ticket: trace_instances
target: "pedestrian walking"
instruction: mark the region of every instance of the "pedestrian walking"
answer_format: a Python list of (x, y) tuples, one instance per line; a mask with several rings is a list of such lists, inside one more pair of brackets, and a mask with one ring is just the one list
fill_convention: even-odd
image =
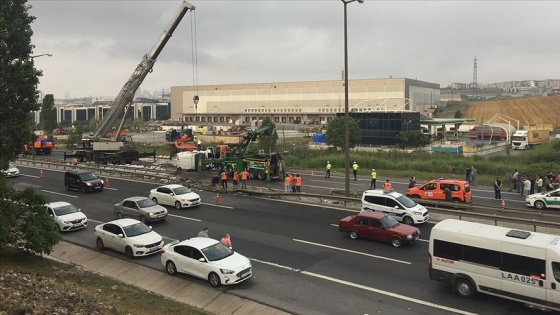
[(359, 166), (356, 162), (355, 160), (352, 167), (353, 169), (354, 180), (357, 180), (357, 172), (359, 168)]
[(227, 175), (224, 169), (221, 173), (221, 177), (222, 187), (223, 189), (227, 189)]
[(542, 191), (543, 184), (543, 180), (541, 176), (539, 175), (537, 175), (537, 178), (535, 184), (536, 182), (536, 191), (537, 193), (541, 193)]
[(284, 180), (284, 188), (286, 193), (290, 193), (292, 190), (291, 188), (292, 180), (290, 176), (291, 175), (286, 175), (285, 179)]
[(501, 194), (502, 183), (500, 179), (497, 176), (494, 182), (495, 198), (496, 200), (500, 200), (502, 199)]
[(470, 184), (471, 182), (471, 168), (468, 166), (467, 165), (465, 172), (465, 180), (469, 182)]
[(297, 193), (301, 193), (301, 189), (302, 179), (299, 174), (296, 174), (295, 181), (295, 185), (296, 191)]
[(508, 171), (506, 174), (506, 186), (508, 187), (508, 191), (510, 192), (512, 191), (513, 181), (513, 176), (512, 172)]
[(248, 177), (248, 173), (246, 169), (244, 169), (241, 173), (241, 189), (245, 189), (247, 188), (246, 184)]
[(385, 183), (383, 185), (383, 190), (392, 190), (392, 185), (389, 179), (387, 179)]
[(524, 182), (524, 186), (523, 193), (524, 196), (528, 196), (530, 192), (531, 188), (531, 182), (527, 177)]
[(328, 161), (326, 167), (325, 179), (326, 178), (330, 178), (331, 170), (332, 166), (330, 162), (331, 161)]
[(376, 189), (376, 184), (377, 174), (375, 169), (372, 169), (371, 176), (371, 180), (370, 189)]
[(222, 244), (230, 249), (232, 249), (232, 244), (231, 240), (230, 235), (229, 233), (226, 233), (221, 239), (220, 241)]
[[(525, 182), (527, 179), (527, 177), (525, 173), (522, 173), (519, 178), (518, 190), (518, 194), (519, 192), (522, 196), (524, 194)], [(530, 185), (530, 180), (529, 183)]]
[(536, 185), (536, 177), (530, 179), (531, 185), (529, 194), (534, 194)]
[(408, 188), (413, 188), (415, 187), (417, 182), (416, 181), (415, 177), (413, 176), (411, 176), (409, 180), (409, 183)]
[(455, 178), (456, 174), (455, 176), (456, 172), (456, 168), (452, 163), (449, 167), (450, 175), (451, 173), (451, 178)]
[(476, 179), (478, 171), (475, 167), (474, 164), (471, 168), (471, 176), (470, 174), (471, 179), (471, 183), (473, 187), (476, 187)]
[(450, 189), (448, 188), (450, 187), (446, 187), (444, 191), (445, 199), (446, 201), (450, 202), (451, 200), (452, 193)]
[(208, 235), (209, 229), (208, 227), (204, 227), (202, 231), (199, 232), (197, 236), (200, 237), (208, 237), (206, 238), (210, 237)]
[[(513, 187), (512, 185), (513, 190), (517, 190), (519, 193), (519, 185), (520, 175), (517, 169), (515, 169), (513, 175), (512, 174)], [(512, 191), (511, 189), (510, 191)]]

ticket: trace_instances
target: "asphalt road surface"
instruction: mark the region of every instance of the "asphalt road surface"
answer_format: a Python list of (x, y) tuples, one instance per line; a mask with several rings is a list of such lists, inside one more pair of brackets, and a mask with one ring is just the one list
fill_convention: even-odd
[[(152, 223), (153, 229), (164, 237), (166, 242), (195, 236), (205, 226), (209, 227), (211, 237), (218, 239), (225, 233), (231, 234), (234, 249), (253, 260), (254, 278), (237, 285), (218, 288), (229, 293), (298, 314), (543, 314), (538, 311), (527, 308), (516, 302), (480, 294), (473, 299), (465, 300), (451, 292), (451, 288), (428, 278), (428, 240), (432, 223), (420, 225), (422, 236), (420, 242), (400, 248), (394, 248), (388, 244), (365, 240), (352, 240), (337, 229), (338, 220), (359, 210), (311, 205), (230, 194), (221, 194), (221, 205), (215, 205), (213, 192), (198, 191), (204, 203), (197, 208), (178, 210), (168, 207), (170, 214), (163, 222)], [(86, 229), (63, 234), (65, 240), (94, 249), (93, 229), (95, 225), (115, 219), (112, 206), (126, 197), (137, 195), (146, 196), (156, 184), (110, 178), (110, 187), (99, 193), (82, 194), (78, 192), (66, 192), (63, 185), (63, 172), (44, 170), (44, 179), (39, 178), (37, 169), (21, 167), (22, 176), (9, 180), (18, 189), (32, 187), (44, 193), (53, 201), (67, 201), (82, 209), (91, 221)], [(344, 181), (334, 173), (330, 180), (308, 176), (304, 180), (304, 188), (326, 192), (334, 186), (342, 187)], [(159, 254), (134, 260), (135, 262), (165, 272), (159, 261)], [(476, 189), (475, 202), (494, 202), (483, 197), (493, 192)], [(368, 185), (365, 179), (352, 184), (355, 189)], [(106, 249), (106, 254), (126, 258), (121, 254)], [(513, 202), (522, 198), (513, 194), (508, 197)], [(280, 189), (281, 183), (260, 183), (264, 185), (275, 185)], [(400, 190), (400, 182), (395, 187)]]

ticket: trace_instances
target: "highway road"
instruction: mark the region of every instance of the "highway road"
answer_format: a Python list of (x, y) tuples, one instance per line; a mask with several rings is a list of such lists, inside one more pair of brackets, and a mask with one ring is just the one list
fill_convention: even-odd
[[(164, 237), (166, 242), (195, 236), (205, 226), (209, 227), (211, 237), (219, 239), (226, 232), (232, 235), (233, 249), (252, 259), (254, 278), (237, 285), (218, 288), (223, 291), (298, 314), (541, 314), (541, 312), (524, 307), (519, 303), (480, 294), (468, 301), (453, 294), (450, 287), (428, 279), (427, 265), (428, 261), (427, 242), (433, 222), (421, 225), (422, 236), (420, 242), (400, 248), (394, 248), (388, 244), (365, 240), (352, 240), (336, 228), (338, 220), (359, 210), (308, 204), (221, 193), (221, 205), (214, 205), (214, 192), (196, 191), (202, 196), (203, 204), (197, 208), (178, 210), (168, 207), (170, 214), (165, 221), (152, 223), (153, 229)], [(37, 169), (20, 166), (21, 176), (9, 180), (16, 189), (33, 188), (43, 192), (53, 201), (68, 201), (81, 208), (90, 220), (89, 226), (83, 230), (62, 234), (65, 240), (94, 249), (93, 229), (96, 224), (113, 220), (113, 205), (126, 197), (137, 195), (146, 196), (156, 184), (110, 178), (110, 187), (99, 193), (82, 194), (78, 192), (66, 192), (63, 185), (63, 172), (43, 169), (44, 179), (39, 178)], [(304, 178), (304, 188), (323, 192), (343, 187), (343, 178), (335, 174), (328, 180), (318, 176)], [(136, 262), (162, 271), (162, 277), (167, 277), (157, 255), (133, 260)], [(475, 202), (494, 203), (493, 192), (475, 189)], [(353, 183), (353, 190), (370, 185), (366, 178)], [(506, 197), (511, 204), (520, 204), (522, 197), (512, 194)], [(107, 254), (126, 259), (122, 254), (106, 250)], [(281, 183), (258, 183), (270, 185), (280, 189)], [(204, 281), (180, 275), (207, 285)], [(401, 183), (396, 182), (396, 190), (401, 190)]]

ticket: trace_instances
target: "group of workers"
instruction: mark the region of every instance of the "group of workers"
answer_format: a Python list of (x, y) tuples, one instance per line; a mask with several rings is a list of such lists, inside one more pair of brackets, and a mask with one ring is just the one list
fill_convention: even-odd
[(294, 175), (293, 173), (289, 173), (291, 174), (287, 174), (284, 180), (284, 188), (286, 193), (290, 193), (293, 192), (297, 193), (301, 193), (301, 189), (302, 179), (299, 174)]
[[(245, 169), (239, 174), (237, 170), (234, 171), (232, 175), (233, 188), (235, 189), (239, 188), (239, 180), (241, 180), (241, 185), (240, 189), (246, 189), (246, 182), (248, 178), (248, 173), (246, 169)], [(221, 183), (223, 189), (227, 189), (228, 178), (226, 170), (222, 170), (220, 174)]]

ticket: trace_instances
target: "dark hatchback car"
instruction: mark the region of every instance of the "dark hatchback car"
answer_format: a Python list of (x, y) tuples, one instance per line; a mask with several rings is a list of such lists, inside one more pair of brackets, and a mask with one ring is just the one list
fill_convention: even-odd
[(102, 191), (104, 186), (104, 181), (97, 176), (94, 172), (85, 170), (67, 170), (64, 175), (64, 183), (66, 190), (75, 190), (80, 191), (83, 193), (95, 191)]
[(339, 221), (339, 231), (349, 233), (350, 239), (356, 239), (360, 237), (365, 238), (378, 240), (391, 243), (395, 247), (401, 247), (403, 243), (411, 243), (416, 241), (420, 236), (420, 230), (413, 226), (402, 224), (397, 221), (390, 215), (378, 212), (363, 212), (359, 214), (346, 217)]

